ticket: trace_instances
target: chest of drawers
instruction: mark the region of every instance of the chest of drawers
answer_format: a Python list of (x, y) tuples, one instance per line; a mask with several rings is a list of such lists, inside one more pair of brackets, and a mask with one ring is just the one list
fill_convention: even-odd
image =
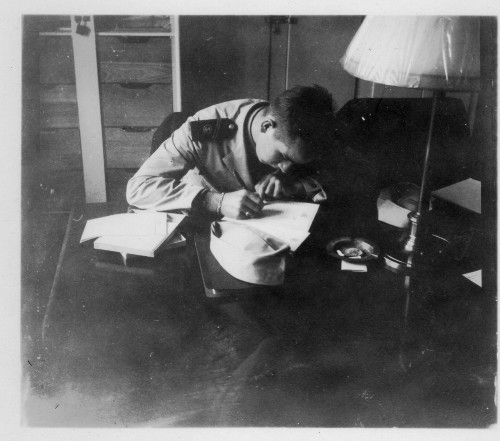
[(107, 168), (124, 168), (137, 169), (148, 156), (154, 131), (169, 113), (181, 110), (178, 20), (173, 16), (54, 16), (43, 21), (39, 35), (40, 105), (40, 144), (42, 163), (49, 170), (83, 168), (86, 187), (100, 187), (98, 191), (86, 192), (88, 201), (99, 202), (105, 200), (105, 173)]

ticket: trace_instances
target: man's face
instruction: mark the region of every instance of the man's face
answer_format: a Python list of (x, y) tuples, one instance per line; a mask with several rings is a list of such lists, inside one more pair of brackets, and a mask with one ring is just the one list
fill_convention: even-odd
[(311, 159), (305, 155), (305, 150), (300, 141), (295, 141), (288, 145), (287, 145), (282, 141), (275, 138), (275, 128), (269, 128), (266, 132), (262, 133), (257, 140), (256, 145), (256, 153), (260, 162), (268, 165), (285, 173), (295, 164), (304, 164), (310, 162)]

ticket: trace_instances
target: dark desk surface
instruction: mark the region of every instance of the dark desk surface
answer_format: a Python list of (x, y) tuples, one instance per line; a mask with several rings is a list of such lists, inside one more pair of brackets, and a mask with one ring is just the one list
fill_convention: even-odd
[[(496, 368), (496, 297), (466, 280), (457, 268), (411, 279), (405, 291), (405, 277), (371, 264), (367, 273), (340, 272), (340, 261), (329, 257), (316, 239), (288, 260), (285, 286), (266, 294), (224, 299), (206, 298), (191, 235), (185, 248), (168, 251), (152, 259), (137, 258), (124, 267), (118, 254), (94, 250), (91, 244), (78, 244), (86, 220), (124, 210), (120, 207), (96, 203), (74, 210), (60, 267), (44, 323), (45, 362), (44, 370), (47, 380), (40, 395), (59, 404), (60, 415), (71, 406), (78, 408), (77, 416), (61, 418), (59, 425), (92, 426), (217, 426), (358, 427), (484, 427), (495, 422), (494, 379)], [(405, 324), (403, 314), (407, 300), (409, 306)]]

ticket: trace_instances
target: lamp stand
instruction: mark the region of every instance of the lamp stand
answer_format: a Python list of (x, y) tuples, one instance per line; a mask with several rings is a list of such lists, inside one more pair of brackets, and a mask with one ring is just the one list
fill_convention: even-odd
[(400, 271), (409, 269), (424, 270), (432, 269), (446, 261), (447, 250), (449, 241), (437, 235), (429, 234), (422, 230), (425, 225), (426, 212), (428, 212), (428, 205), (427, 200), (429, 196), (427, 189), (427, 177), (434, 124), (439, 93), (435, 91), (433, 95), (432, 107), (426, 146), (417, 210), (408, 215), (411, 224), (409, 232), (399, 239), (389, 245), (383, 255), (386, 265), (390, 268)]

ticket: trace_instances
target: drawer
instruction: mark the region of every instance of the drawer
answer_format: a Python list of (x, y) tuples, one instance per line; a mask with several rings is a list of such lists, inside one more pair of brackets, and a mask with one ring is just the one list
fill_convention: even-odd
[[(104, 133), (107, 168), (128, 168), (137, 169), (149, 156), (154, 128), (140, 132), (131, 132), (118, 128), (107, 128)], [(53, 129), (51, 130), (41, 130), (40, 135), (40, 166), (52, 170), (82, 169), (82, 165), (79, 129)]]
[[(137, 126), (154, 127), (158, 126), (168, 114), (172, 112), (172, 91), (170, 85), (158, 84), (153, 84), (146, 88), (127, 88), (117, 84), (102, 84), (101, 89), (102, 111), (104, 126), (109, 127)], [(76, 95), (76, 87), (72, 85), (58, 85), (50, 86), (46, 85), (41, 87), (40, 120), (41, 128), (67, 128), (78, 127), (78, 113)]]
[(53, 129), (51, 130), (40, 130), (40, 158), (39, 165), (43, 168), (50, 170), (82, 169), (81, 149), (79, 129)]
[(169, 37), (123, 37), (99, 36), (97, 39), (97, 54), (99, 62), (121, 62), (166, 63), (171, 63), (171, 41)]
[(96, 29), (99, 31), (130, 31), (153, 30), (165, 32), (170, 32), (172, 27), (170, 21), (170, 15), (98, 15), (94, 17)]
[(99, 76), (101, 83), (157, 83), (172, 84), (172, 67), (170, 63), (136, 62), (121, 62), (110, 61), (99, 63)]
[[(170, 39), (154, 37), (145, 43), (126, 43), (115, 37), (100, 37), (99, 42), (98, 63), (100, 82), (105, 83), (164, 83), (171, 84), (172, 78), (171, 54)], [(40, 41), (40, 80), (42, 84), (75, 84), (74, 62), (71, 36), (41, 36)]]
[(107, 164), (107, 168), (139, 168), (145, 160), (149, 157), (151, 146), (152, 137), (156, 128), (150, 128), (149, 130), (140, 132), (132, 132), (119, 128), (107, 128), (104, 133)]
[(125, 88), (117, 84), (106, 84), (102, 86), (103, 96), (103, 118), (105, 126), (113, 126), (117, 127), (130, 126), (144, 126), (155, 127), (159, 126), (166, 116), (172, 112), (173, 106), (172, 88), (168, 85), (158, 84), (154, 84), (144, 89)]
[(42, 36), (39, 38), (40, 50), (40, 82), (43, 84), (75, 84), (74, 60), (73, 55), (72, 40), (71, 36)]
[(42, 85), (40, 89), (40, 128), (79, 128), (76, 92), (76, 87), (73, 85), (57, 85), (52, 86)]

